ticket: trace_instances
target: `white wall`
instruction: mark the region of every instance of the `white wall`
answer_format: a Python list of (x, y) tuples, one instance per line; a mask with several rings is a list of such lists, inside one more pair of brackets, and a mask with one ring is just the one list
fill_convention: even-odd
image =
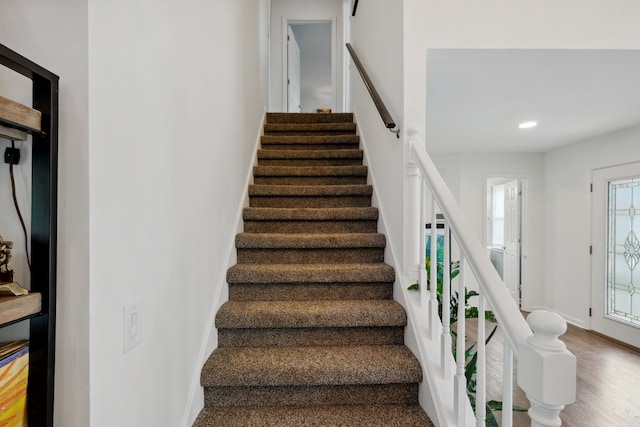
[(271, 0), (270, 62), (270, 96), (269, 111), (286, 111), (286, 100), (283, 96), (284, 91), (283, 82), (287, 72), (283, 68), (283, 57), (286, 53), (283, 48), (284, 44), (283, 27), (284, 20), (295, 21), (335, 20), (336, 57), (335, 71), (336, 87), (335, 94), (336, 107), (334, 111), (338, 111), (342, 103), (342, 63), (343, 38), (342, 33), (342, 0)]
[(526, 187), (523, 191), (525, 203), (523, 208), (524, 226), (523, 235), (525, 247), (523, 253), (523, 268), (522, 307), (526, 310), (543, 307), (544, 301), (543, 251), (544, 210), (544, 183), (541, 153), (463, 153), (458, 155), (436, 156), (432, 159), (440, 171), (444, 173), (445, 181), (452, 191), (475, 232), (479, 241), (483, 241), (485, 210), (484, 189), (487, 177), (496, 176), (523, 178), (526, 182)]
[[(370, 166), (370, 177), (374, 183), (376, 192), (380, 198), (378, 202), (385, 219), (388, 244), (402, 263), (403, 245), (403, 184), (404, 180), (403, 151), (403, 138), (399, 139), (387, 130), (355, 66), (350, 59), (351, 102), (353, 111), (356, 115), (361, 136), (366, 142), (367, 161)], [(388, 2), (383, 0), (373, 0), (360, 5), (355, 17), (351, 17), (351, 43), (376, 88), (398, 126), (402, 129), (403, 119), (402, 30), (402, 4)]]
[(270, 56), (270, 26), (271, 0), (259, 0), (259, 6), (260, 8), (259, 13), (260, 17), (259, 24), (260, 54), (260, 86), (262, 90), (262, 105), (268, 106), (269, 102), (269, 90)]
[[(87, 7), (87, 0), (62, 0), (54, 2), (43, 2), (35, 0), (6, 0), (0, 3), (0, 42), (60, 76), (60, 98), (58, 228), (57, 327), (55, 393), (55, 426), (83, 427), (89, 425), (89, 258), (88, 212), (89, 196), (88, 173), (88, 138)], [(17, 172), (19, 189), (31, 183), (26, 173)], [(7, 171), (3, 163), (0, 167), (0, 186), (8, 186)], [(4, 217), (5, 206), (9, 215), (13, 216), (12, 204), (6, 205), (4, 196), (0, 201)], [(22, 155), (30, 151), (27, 144), (22, 143)], [(29, 210), (29, 202), (20, 203), (23, 211)], [(19, 251), (15, 255), (16, 262), (23, 263)]]
[[(193, 387), (199, 387), (199, 374), (219, 289), (225, 285), (226, 259), (235, 231), (237, 215), (246, 194), (245, 181), (252, 162), (264, 108), (260, 57), (264, 27), (259, 14), (266, 9), (257, 2), (228, 0), (212, 2), (170, 0), (162, 2), (147, 0), (116, 2), (93, 0), (89, 4), (90, 135), (91, 327), (91, 426), (180, 426), (188, 423)], [(123, 306), (137, 301), (141, 303), (142, 344), (123, 354)]]
[(589, 327), (588, 309), (590, 305), (591, 293), (591, 259), (588, 249), (591, 242), (591, 195), (589, 188), (593, 169), (640, 161), (640, 126), (547, 152), (544, 156), (545, 194), (545, 236), (546, 242), (544, 260), (546, 266), (545, 275), (546, 292), (548, 304), (572, 322), (580, 326)]

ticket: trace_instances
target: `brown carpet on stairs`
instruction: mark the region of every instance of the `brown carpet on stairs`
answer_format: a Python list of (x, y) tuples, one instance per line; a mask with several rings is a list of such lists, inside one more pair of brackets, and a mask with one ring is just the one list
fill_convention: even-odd
[(253, 182), (249, 189), (250, 206), (243, 211), (244, 231), (235, 238), (239, 262), (228, 271), (229, 299), (217, 312), (218, 347), (203, 366), (201, 381), (205, 391), (205, 407), (193, 426), (433, 426), (418, 402), (418, 385), (422, 380), (422, 370), (416, 358), (403, 343), (406, 314), (401, 306), (391, 299), (395, 270), (384, 262), (385, 236), (377, 233), (378, 211), (371, 206), (372, 187), (367, 184), (367, 175), (352, 114), (306, 114), (268, 113)]

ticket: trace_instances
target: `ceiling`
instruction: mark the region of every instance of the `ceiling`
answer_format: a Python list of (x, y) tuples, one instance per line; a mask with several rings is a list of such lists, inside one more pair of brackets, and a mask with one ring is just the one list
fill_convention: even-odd
[[(434, 154), (446, 154), (464, 152), (543, 152), (551, 149), (640, 124), (640, 50), (490, 50), (439, 49), (427, 51), (427, 117), (425, 135), (429, 151)], [(518, 124), (525, 121), (537, 121), (539, 126), (529, 129), (518, 129)]]

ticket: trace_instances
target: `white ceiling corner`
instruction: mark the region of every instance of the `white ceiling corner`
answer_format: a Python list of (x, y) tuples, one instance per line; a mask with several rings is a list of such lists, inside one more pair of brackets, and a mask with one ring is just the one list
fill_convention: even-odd
[[(428, 148), (434, 155), (464, 152), (543, 152), (551, 149), (640, 124), (640, 50), (497, 50), (434, 49), (427, 52), (427, 114), (425, 134)], [(539, 125), (531, 129), (518, 129), (518, 123), (535, 119)]]

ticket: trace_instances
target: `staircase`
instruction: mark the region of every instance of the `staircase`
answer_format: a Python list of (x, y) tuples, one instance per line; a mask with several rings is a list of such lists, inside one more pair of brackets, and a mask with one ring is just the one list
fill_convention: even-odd
[(378, 211), (371, 206), (372, 187), (366, 184), (367, 174), (351, 114), (303, 114), (269, 113), (254, 175), (254, 184), (249, 187), (250, 205), (244, 212), (244, 232), (236, 237), (238, 263), (228, 271), (229, 299), (217, 312), (218, 346), (203, 367), (201, 381), (205, 389), (205, 407), (193, 426), (433, 426), (418, 403), (418, 384), (422, 379), (422, 370), (416, 358), (403, 344), (406, 315), (402, 307), (391, 298), (395, 270), (384, 262), (385, 236), (377, 233)]

